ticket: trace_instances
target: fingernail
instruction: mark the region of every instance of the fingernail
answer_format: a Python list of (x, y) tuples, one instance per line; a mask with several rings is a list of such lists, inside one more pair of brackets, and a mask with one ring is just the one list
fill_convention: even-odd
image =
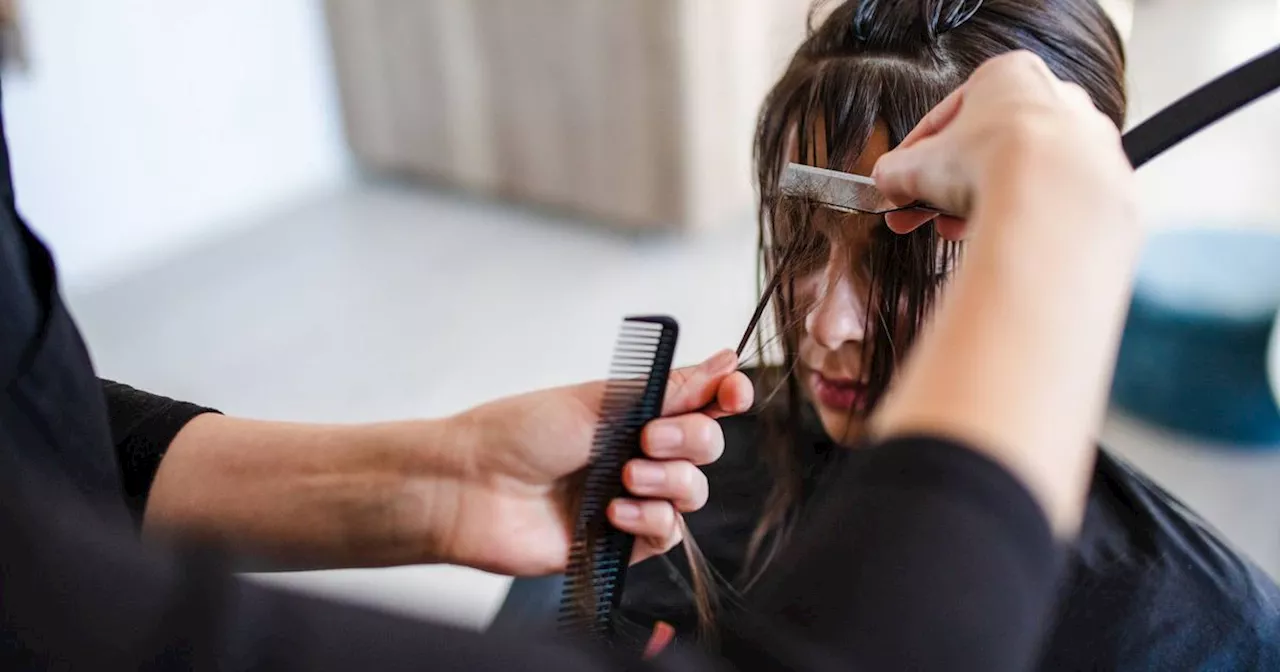
[(636, 503), (624, 500), (615, 500), (614, 511), (614, 517), (619, 520), (629, 522), (637, 521), (640, 517), (640, 507)]
[(660, 654), (670, 643), (674, 639), (675, 631), (673, 627), (665, 622), (660, 621), (655, 624), (653, 632), (649, 641), (646, 646), (642, 656), (645, 660)]
[(684, 442), (684, 432), (678, 425), (656, 421), (648, 427), (648, 447), (651, 455), (655, 457), (664, 457), (676, 449)]
[(710, 373), (717, 373), (725, 370), (734, 365), (737, 359), (736, 354), (731, 350), (726, 349), (718, 353), (706, 361), (703, 365), (704, 370)]
[(666, 479), (666, 472), (656, 464), (637, 463), (632, 466), (631, 474), (632, 486), (643, 488), (651, 488), (661, 485)]

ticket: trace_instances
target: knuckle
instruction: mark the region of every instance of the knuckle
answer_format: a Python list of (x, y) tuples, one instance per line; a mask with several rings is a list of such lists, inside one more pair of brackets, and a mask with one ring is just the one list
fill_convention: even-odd
[(988, 74), (994, 74), (999, 77), (1016, 79), (1021, 78), (1047, 79), (1053, 81), (1058, 80), (1046, 63), (1039, 55), (1032, 51), (1025, 49), (1019, 49), (1005, 53), (990, 60), (983, 66), (990, 66), (987, 70)]
[(1077, 82), (1063, 82), (1063, 86), (1070, 92), (1078, 97), (1082, 97), (1089, 98), (1088, 91), (1081, 85)]
[(1077, 83), (1073, 82), (1065, 82), (1064, 85), (1068, 96), (1074, 99), (1077, 104), (1086, 106), (1090, 109), (1096, 109), (1091, 95), (1084, 87)]
[(1008, 56), (1008, 62), (1013, 65), (1019, 68), (1037, 71), (1047, 71), (1047, 67), (1042, 59), (1038, 55), (1031, 51), (1026, 49), (1021, 49), (1011, 52)]
[(899, 188), (906, 194), (913, 197), (919, 193), (921, 182), (921, 177), (918, 170), (907, 169), (900, 173)]
[(653, 545), (664, 553), (669, 551), (676, 547), (683, 539), (680, 527), (676, 525), (674, 519), (670, 528), (663, 531), (659, 542)]
[(1010, 141), (1023, 148), (1037, 146), (1040, 139), (1047, 133), (1052, 133), (1050, 129), (1046, 128), (1046, 120), (1042, 108), (1030, 108), (1013, 115), (1006, 121), (1005, 132)]
[(693, 374), (688, 369), (672, 369), (669, 374), (668, 379), (668, 384), (667, 389), (669, 394), (678, 391), (689, 383)]
[(701, 414), (692, 414), (682, 419), (685, 442), (681, 453), (684, 458), (700, 463), (709, 459), (714, 459), (715, 454), (719, 449), (716, 442), (723, 440), (718, 423), (708, 416)]

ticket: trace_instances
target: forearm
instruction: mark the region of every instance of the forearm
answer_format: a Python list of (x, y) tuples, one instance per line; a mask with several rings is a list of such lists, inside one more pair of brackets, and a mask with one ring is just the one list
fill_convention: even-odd
[(154, 535), (175, 535), (228, 545), (292, 568), (380, 566), (441, 560), (443, 538), (453, 517), (454, 490), (462, 466), (450, 449), (457, 442), (447, 419), (367, 425), (316, 425), (245, 420), (207, 414), (191, 421), (175, 438), (159, 468), (146, 510), (144, 532)]
[(1059, 533), (1069, 534), (1076, 529), (1092, 463), (1092, 435), (1100, 425), (1130, 289), (1130, 274), (1141, 240), (1137, 228), (1125, 219), (1135, 217), (1131, 202), (1104, 193), (1096, 202), (1062, 195), (1051, 166), (1033, 162), (1022, 169), (1004, 172), (1014, 177), (983, 191), (972, 218), (974, 233), (962, 266), (904, 369), (895, 394), (885, 404), (876, 426), (880, 432), (938, 432), (982, 449), (1024, 479), (1040, 497)]

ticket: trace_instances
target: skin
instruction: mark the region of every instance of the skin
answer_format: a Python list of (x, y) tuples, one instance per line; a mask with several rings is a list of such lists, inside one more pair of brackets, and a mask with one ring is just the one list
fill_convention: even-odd
[[(540, 575), (563, 570), (571, 539), (572, 509), (571, 476), (587, 464), (605, 383), (591, 382), (502, 399), (447, 418), (363, 425), (318, 425), (256, 421), (210, 414), (197, 417), (177, 435), (161, 463), (147, 505), (143, 531), (151, 536), (194, 538), (240, 549), (278, 566), (293, 568), (359, 567), (448, 562), (511, 575)], [(754, 390), (728, 350), (698, 366), (672, 371), (662, 417), (644, 427), (641, 439), (645, 457), (626, 464), (623, 479), (630, 497), (612, 501), (608, 512), (613, 525), (638, 536), (633, 562), (669, 550), (681, 540), (676, 514), (700, 509), (707, 500), (707, 479), (697, 467), (718, 460), (725, 442), (715, 418), (749, 410)]]

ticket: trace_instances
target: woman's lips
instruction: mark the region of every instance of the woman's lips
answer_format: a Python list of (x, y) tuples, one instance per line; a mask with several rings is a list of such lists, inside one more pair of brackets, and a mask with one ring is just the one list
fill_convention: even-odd
[(834, 379), (828, 378), (814, 371), (810, 376), (810, 385), (816, 399), (821, 405), (834, 410), (846, 412), (860, 408), (866, 396), (866, 384), (852, 379)]

